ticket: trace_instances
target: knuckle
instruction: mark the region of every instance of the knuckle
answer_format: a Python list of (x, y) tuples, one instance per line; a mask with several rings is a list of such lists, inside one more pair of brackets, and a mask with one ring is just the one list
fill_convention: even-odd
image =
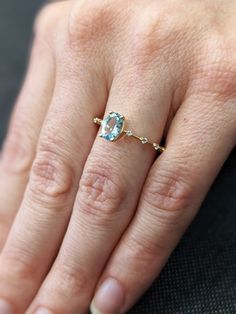
[(42, 33), (44, 37), (46, 35), (50, 33), (51, 33), (53, 26), (55, 26), (56, 20), (55, 16), (56, 16), (55, 12), (55, 7), (57, 7), (57, 5), (53, 4), (47, 4), (40, 10), (35, 20), (34, 28), (35, 34), (36, 36), (40, 35), (41, 37)]
[(52, 44), (52, 41), (55, 37), (57, 30), (58, 32), (59, 25), (61, 25), (61, 22), (65, 20), (67, 16), (67, 12), (70, 7), (70, 2), (72, 1), (62, 1), (64, 2), (51, 3), (44, 5), (42, 9), (39, 12), (35, 20), (34, 25), (35, 42), (45, 42), (50, 48)]
[[(3, 256), (3, 262), (6, 266), (4, 267), (5, 271), (5, 275), (10, 282), (12, 278), (14, 284), (14, 282), (19, 282), (22, 280), (27, 281), (25, 280), (30, 280), (35, 277), (37, 273), (38, 273), (37, 268), (30, 258), (29, 259), (30, 254), (31, 253), (26, 250), (20, 250), (15, 248), (11, 248), (4, 251)], [(9, 270), (10, 274), (6, 271)]]
[(120, 209), (121, 205), (124, 200), (126, 196), (125, 188), (121, 181), (120, 176), (106, 166), (102, 166), (100, 161), (100, 166), (98, 167), (91, 166), (86, 169), (83, 174), (80, 182), (79, 191), (79, 202), (82, 210), (89, 214), (100, 217), (103, 216), (107, 217), (115, 214)]
[(6, 139), (3, 146), (3, 153), (2, 166), (7, 172), (20, 175), (21, 174), (25, 174), (29, 172), (34, 156), (34, 146), (35, 138), (33, 130), (31, 127), (23, 129), (22, 125), (28, 125), (28, 123), (24, 123), (25, 118), (17, 114), (13, 119), (10, 126)]
[(152, 10), (148, 9), (135, 19), (135, 25), (133, 26), (134, 30), (132, 35), (131, 42), (132, 43), (131, 50), (132, 51), (131, 56), (133, 61), (137, 66), (141, 65), (142, 66), (150, 63), (153, 59), (156, 60), (164, 55), (162, 52), (165, 51), (165, 57), (167, 58), (169, 52), (168, 48), (170, 45), (174, 45), (176, 41), (176, 37), (180, 37), (179, 34), (181, 34), (182, 27), (180, 23), (176, 21), (176, 19), (170, 22), (166, 8), (161, 10), (160, 8), (156, 10)]
[(202, 57), (200, 61), (200, 65), (197, 72), (198, 88), (200, 88), (201, 92), (209, 93), (214, 95), (218, 98), (229, 99), (235, 98), (236, 94), (236, 57), (233, 45), (225, 38), (220, 35), (216, 35), (209, 39), (203, 47)]
[(144, 194), (143, 198), (145, 203), (149, 205), (149, 211), (154, 211), (154, 215), (158, 216), (157, 215), (160, 211), (165, 213), (176, 214), (181, 215), (183, 211), (190, 207), (193, 199), (192, 194), (192, 188), (187, 182), (184, 176), (184, 170), (180, 167), (172, 171), (164, 169), (159, 169), (159, 173), (151, 173), (146, 185)]
[(64, 298), (71, 298), (72, 296), (76, 296), (80, 295), (85, 292), (87, 287), (88, 287), (88, 278), (84, 270), (77, 264), (76, 267), (60, 261), (56, 266), (55, 264), (54, 272), (54, 276), (55, 280), (51, 280), (51, 282), (54, 288), (53, 290), (57, 289), (56, 290), (57, 294), (61, 294), (64, 300)]
[(156, 260), (158, 256), (158, 252), (163, 252), (164, 248), (155, 241), (155, 237), (151, 239), (148, 239), (143, 236), (140, 239), (140, 235), (131, 235), (126, 242), (127, 248), (130, 251), (129, 256), (131, 255), (132, 260), (134, 260), (141, 264), (151, 266)]
[(73, 170), (68, 161), (62, 155), (56, 147), (55, 144), (44, 144), (42, 149), (42, 143), (32, 167), (29, 184), (31, 195), (33, 195), (36, 200), (42, 201), (43, 199), (48, 202), (57, 200), (60, 202), (67, 197), (73, 188), (74, 178)]
[(71, 11), (69, 18), (69, 32), (70, 42), (72, 46), (79, 47), (84, 44), (86, 45), (87, 43), (91, 44), (91, 42), (99, 40), (107, 36), (111, 29), (114, 21), (114, 13), (109, 2), (110, 1), (100, 0), (95, 2), (91, 0), (87, 1), (81, 1), (76, 4)]
[(157, 40), (157, 33), (159, 18), (155, 18), (157, 19), (151, 19), (154, 21), (146, 21), (139, 22), (139, 26), (135, 26), (135, 31), (133, 36), (132, 34), (132, 50), (131, 59), (133, 60), (134, 64), (138, 66), (141, 65), (149, 64), (152, 57), (156, 56), (158, 51), (159, 51), (159, 44)]

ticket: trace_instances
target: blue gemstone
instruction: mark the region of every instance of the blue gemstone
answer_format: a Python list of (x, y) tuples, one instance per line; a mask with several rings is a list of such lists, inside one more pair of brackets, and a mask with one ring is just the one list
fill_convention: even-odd
[(118, 139), (121, 135), (123, 131), (124, 127), (124, 117), (118, 113), (112, 112), (102, 121), (101, 128), (101, 132), (100, 136), (106, 140), (109, 141), (114, 141)]

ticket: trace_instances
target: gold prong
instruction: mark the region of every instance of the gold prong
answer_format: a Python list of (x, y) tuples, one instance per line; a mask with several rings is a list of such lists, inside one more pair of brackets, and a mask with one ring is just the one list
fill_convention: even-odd
[(162, 153), (165, 151), (165, 148), (161, 146), (160, 146), (158, 150), (161, 154)]
[(93, 120), (94, 123), (98, 125), (101, 125), (102, 123), (102, 119), (101, 119), (97, 117), (96, 116)]

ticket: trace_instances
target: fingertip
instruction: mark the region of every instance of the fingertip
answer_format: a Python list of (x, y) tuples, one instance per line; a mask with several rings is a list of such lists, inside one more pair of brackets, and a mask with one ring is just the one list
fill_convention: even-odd
[(90, 313), (93, 314), (103, 314), (100, 310), (99, 311), (95, 305), (94, 300), (93, 300), (90, 306)]
[(92, 314), (120, 314), (125, 300), (125, 293), (123, 288), (121, 284), (116, 279), (112, 278), (107, 278), (101, 285), (96, 293), (94, 298), (91, 304), (90, 309)]

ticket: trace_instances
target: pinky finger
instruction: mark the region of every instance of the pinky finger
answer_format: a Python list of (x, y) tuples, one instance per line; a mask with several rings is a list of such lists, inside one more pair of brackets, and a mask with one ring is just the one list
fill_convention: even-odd
[(224, 162), (235, 144), (235, 119), (228, 105), (227, 112), (220, 112), (219, 106), (215, 106), (210, 110), (209, 105), (200, 107), (201, 96), (198, 100), (189, 98), (187, 102), (182, 105), (172, 123), (168, 136), (167, 150), (155, 162), (150, 172), (144, 188), (136, 214), (128, 229), (121, 239), (110, 260), (99, 282), (91, 308), (93, 314), (106, 313), (104, 314), (124, 313), (134, 304), (150, 285), (161, 270), (186, 229), (194, 217), (209, 188)]

